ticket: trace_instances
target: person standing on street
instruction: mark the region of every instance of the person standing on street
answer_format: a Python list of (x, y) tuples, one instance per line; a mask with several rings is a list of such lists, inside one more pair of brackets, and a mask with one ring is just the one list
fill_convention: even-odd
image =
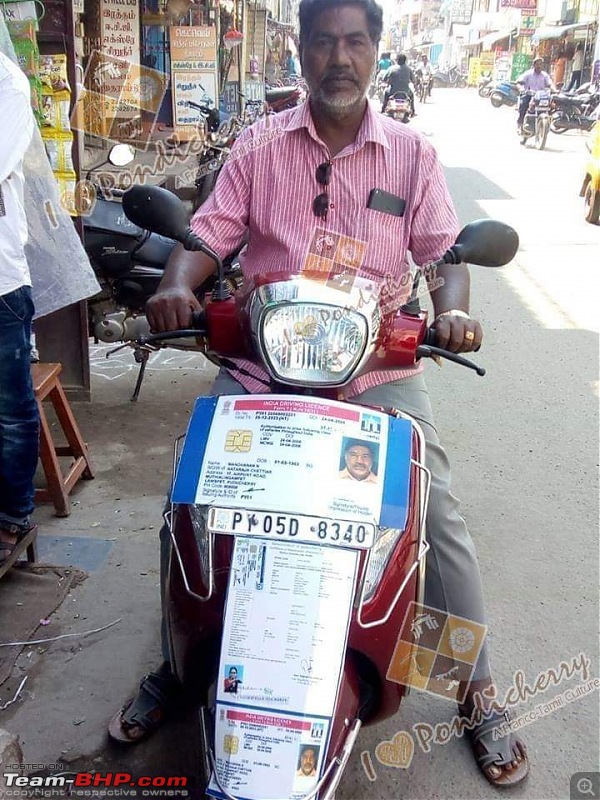
[(572, 62), (572, 69), (569, 83), (565, 91), (568, 92), (578, 88), (581, 84), (582, 75), (584, 60), (584, 50), (583, 43), (580, 42), (576, 47)]
[(33, 529), (30, 519), (34, 508), (34, 490), (33, 479), (38, 459), (39, 435), (39, 418), (30, 374), (31, 326), (34, 310), (31, 291), (31, 280), (24, 250), (27, 234), (27, 222), (24, 206), (24, 183), (22, 163), (33, 133), (34, 123), (30, 103), (30, 88), (26, 76), (7, 56), (0, 52), (0, 118), (2, 122), (2, 135), (0, 139), (0, 564), (8, 560), (21, 539)]

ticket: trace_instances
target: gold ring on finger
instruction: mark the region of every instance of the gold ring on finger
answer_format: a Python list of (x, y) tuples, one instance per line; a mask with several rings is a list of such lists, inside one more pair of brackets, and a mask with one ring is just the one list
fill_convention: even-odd
[(469, 341), (473, 341), (475, 337), (475, 336), (474, 332), (470, 331), (466, 331), (464, 335), (464, 338)]

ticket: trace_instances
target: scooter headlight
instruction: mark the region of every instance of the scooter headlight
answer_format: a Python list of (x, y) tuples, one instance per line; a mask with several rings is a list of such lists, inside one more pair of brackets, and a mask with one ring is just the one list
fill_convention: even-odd
[(359, 312), (319, 303), (301, 302), (282, 302), (264, 309), (258, 331), (258, 340), (261, 353), (270, 372), (276, 379), (288, 384), (317, 385), (342, 385), (351, 377), (367, 347), (369, 332), (367, 319)]

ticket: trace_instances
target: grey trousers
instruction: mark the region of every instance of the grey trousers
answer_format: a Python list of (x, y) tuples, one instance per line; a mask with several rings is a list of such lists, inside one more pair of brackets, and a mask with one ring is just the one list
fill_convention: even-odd
[[(423, 376), (417, 375), (410, 378), (383, 384), (351, 398), (351, 402), (362, 405), (394, 407), (415, 418), (422, 428), (426, 442), (426, 465), (431, 473), (430, 497), (426, 521), (426, 532), (430, 547), (426, 558), (425, 605), (486, 625), (486, 621), (480, 573), (474, 545), (465, 523), (459, 512), (459, 502), (450, 492), (450, 465), (445, 452), (440, 443), (434, 421), (429, 396)], [(212, 386), (211, 395), (245, 394), (245, 389), (223, 369)], [(486, 640), (485, 640), (471, 680), (479, 680), (490, 676), (490, 666)], [(161, 588), (164, 584), (169, 546), (168, 530), (161, 530)], [(163, 621), (162, 632), (163, 657), (168, 660), (168, 645)]]

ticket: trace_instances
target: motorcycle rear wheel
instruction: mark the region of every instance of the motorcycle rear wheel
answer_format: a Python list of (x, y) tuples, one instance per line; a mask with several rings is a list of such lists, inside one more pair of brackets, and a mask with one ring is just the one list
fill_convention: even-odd
[(550, 125), (550, 130), (554, 133), (559, 135), (565, 132), (569, 129), (567, 125), (560, 119), (552, 118)]
[(490, 96), (491, 105), (495, 108), (499, 108), (504, 104), (504, 100), (501, 94), (497, 93), (498, 92), (493, 92)]

